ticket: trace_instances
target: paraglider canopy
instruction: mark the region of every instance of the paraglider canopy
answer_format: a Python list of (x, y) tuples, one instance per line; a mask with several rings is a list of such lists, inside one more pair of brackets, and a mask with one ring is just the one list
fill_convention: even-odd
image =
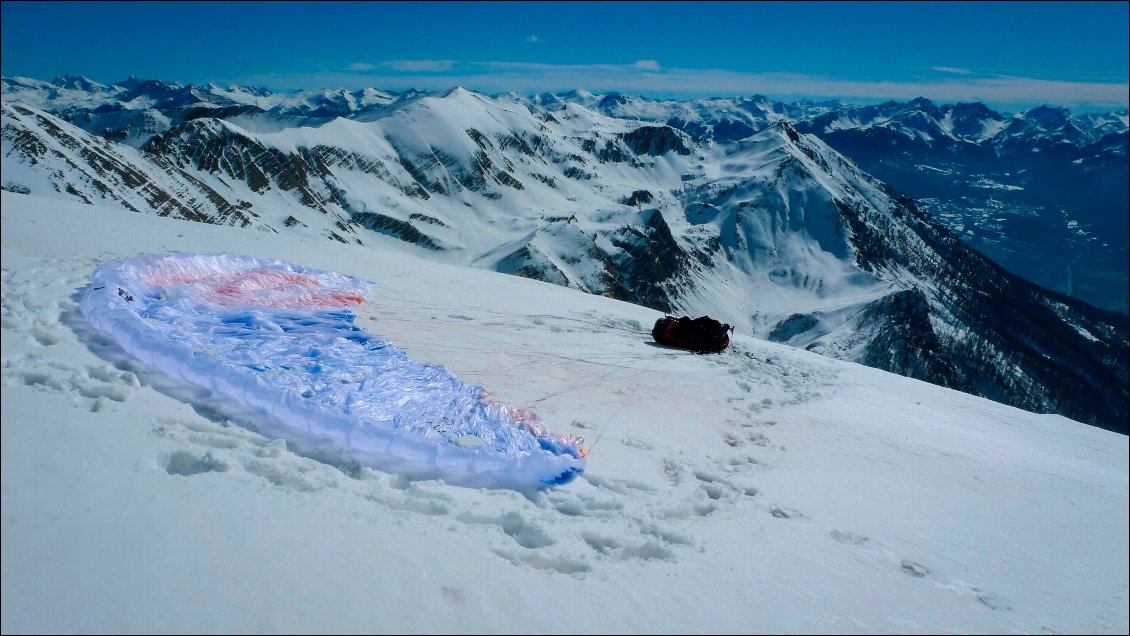
[(81, 311), (95, 327), (111, 335), (124, 350), (160, 371), (264, 413), (272, 424), (271, 432), (296, 444), (330, 448), (370, 466), (419, 478), (440, 478), (463, 485), (530, 489), (568, 481), (584, 468), (581, 438), (550, 434), (536, 413), (491, 399), (481, 385), (466, 384), (444, 367), (416, 362), (394, 345), (356, 326), (351, 308), (365, 300), (373, 284), (359, 278), (278, 261), (228, 254), (147, 255), (108, 263), (97, 268), (81, 302)]

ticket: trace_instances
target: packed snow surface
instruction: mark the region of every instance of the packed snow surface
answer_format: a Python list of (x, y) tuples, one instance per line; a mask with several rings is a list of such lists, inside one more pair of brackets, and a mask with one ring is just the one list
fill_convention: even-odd
[[(395, 251), (183, 221), (3, 192), (2, 197), (2, 363), (0, 464), (2, 632), (38, 632), (741, 633), (1126, 633), (1128, 629), (1128, 448), (1126, 437), (1051, 415), (1038, 415), (917, 381), (738, 334), (722, 355), (696, 355), (655, 346), (648, 333), (659, 312), (533, 280), (423, 261)], [(341, 457), (294, 448), (282, 438), (249, 430), (246, 412), (137, 361), (85, 319), (77, 306), (98, 267), (118, 259), (179, 252), (227, 252), (285, 261), (375, 282), (354, 319), (422, 362), (445, 366), (465, 381), (491, 387), (499, 400), (536, 409), (551, 430), (586, 437), (587, 466), (573, 482), (536, 492), (470, 488), (373, 469)]]

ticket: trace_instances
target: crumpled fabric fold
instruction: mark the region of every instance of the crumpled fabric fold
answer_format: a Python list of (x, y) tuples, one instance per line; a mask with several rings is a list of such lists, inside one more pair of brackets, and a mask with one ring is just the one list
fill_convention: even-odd
[(493, 400), (480, 385), (466, 384), (444, 367), (413, 361), (403, 350), (355, 325), (351, 308), (367, 299), (373, 284), (360, 278), (239, 254), (182, 254), (144, 255), (106, 263), (96, 269), (79, 305), (83, 314), (96, 328), (112, 336), (125, 351), (163, 372), (265, 413), (277, 426), (271, 427), (290, 441), (324, 448), (333, 444), (345, 455), (379, 469), (470, 486), (529, 489), (564, 483), (582, 471), (585, 465), (581, 438), (551, 434), (534, 412)]

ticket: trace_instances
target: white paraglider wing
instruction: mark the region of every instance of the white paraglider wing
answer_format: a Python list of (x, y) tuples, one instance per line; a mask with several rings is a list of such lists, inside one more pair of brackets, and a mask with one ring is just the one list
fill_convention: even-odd
[(394, 345), (356, 326), (350, 306), (363, 302), (373, 285), (359, 278), (267, 259), (227, 254), (150, 254), (98, 266), (79, 306), (84, 316), (130, 354), (170, 376), (204, 388), (268, 415), (274, 431), (301, 445), (332, 446), (372, 467), (418, 478), (440, 478), (458, 485), (528, 489), (566, 482), (584, 469), (581, 439), (550, 434), (535, 413), (491, 400), (480, 385), (465, 384), (444, 367), (414, 361)]

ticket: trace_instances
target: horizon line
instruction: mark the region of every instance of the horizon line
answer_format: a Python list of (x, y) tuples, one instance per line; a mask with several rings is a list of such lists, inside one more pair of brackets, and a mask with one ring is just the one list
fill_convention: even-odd
[[(1078, 111), (1118, 111), (1130, 108), (1130, 83), (1057, 81), (1008, 76), (974, 77), (952, 73), (948, 67), (936, 67), (946, 77), (922, 81), (862, 81), (833, 79), (820, 76), (779, 73), (760, 74), (661, 68), (654, 60), (642, 60), (630, 65), (589, 65), (582, 67), (517, 63), (488, 63), (491, 69), (505, 68), (510, 72), (449, 73), (452, 67), (444, 66), (439, 72), (379, 73), (352, 70), (362, 65), (355, 63), (346, 69), (316, 73), (272, 73), (195, 81), (169, 80), (158, 78), (142, 79), (133, 74), (108, 84), (80, 74), (65, 73), (48, 80), (13, 74), (2, 77), (49, 83), (65, 78), (84, 79), (107, 87), (120, 85), (130, 79), (194, 86), (261, 88), (277, 93), (297, 93), (371, 88), (385, 92), (440, 92), (461, 88), (494, 97), (514, 93), (528, 96), (582, 92), (597, 95), (618, 94), (656, 101), (690, 101), (717, 99), (763, 98), (783, 104), (833, 102), (845, 105), (865, 105), (887, 102), (907, 102), (922, 98), (936, 104), (982, 103), (1002, 112), (1016, 112), (1042, 106), (1061, 107)], [(595, 74), (580, 72), (597, 70)]]

